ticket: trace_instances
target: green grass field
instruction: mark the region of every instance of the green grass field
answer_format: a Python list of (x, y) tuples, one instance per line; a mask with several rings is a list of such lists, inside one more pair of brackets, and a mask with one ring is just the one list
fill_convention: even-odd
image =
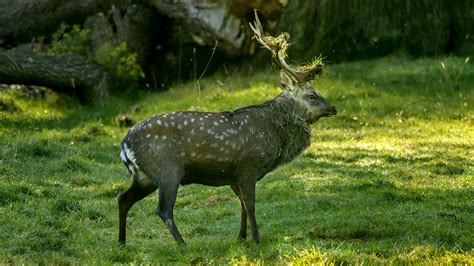
[(279, 94), (277, 71), (254, 70), (224, 71), (201, 81), (202, 91), (198, 93), (194, 82), (175, 86), (166, 92), (131, 92), (111, 97), (105, 104), (98, 106), (79, 106), (75, 100), (47, 91), (44, 97), (32, 97), (15, 90), (1, 90), (0, 233), (0, 263), (130, 263), (286, 263), (404, 263), (417, 262), (474, 264), (474, 65), (463, 58), (452, 57), (412, 60), (391, 57), (375, 60), (328, 66), (328, 73), (313, 82), (327, 99), (338, 107), (338, 116), (322, 119), (312, 126), (312, 146), (294, 161), (269, 174), (257, 184), (257, 215), (262, 243), (258, 246), (249, 239), (243, 243), (237, 241), (240, 217), (240, 204), (229, 187), (216, 188), (197, 185), (181, 186), (175, 208), (175, 220), (188, 245), (184, 249), (178, 246), (154, 211), (158, 198), (155, 193), (135, 205), (129, 213), (127, 246), (117, 245), (118, 229), (117, 196), (128, 188), (131, 179), (119, 158), (119, 143), (128, 129), (116, 125), (114, 117), (128, 112), (136, 122), (154, 113), (178, 110), (200, 110), (219, 111), (262, 102)]

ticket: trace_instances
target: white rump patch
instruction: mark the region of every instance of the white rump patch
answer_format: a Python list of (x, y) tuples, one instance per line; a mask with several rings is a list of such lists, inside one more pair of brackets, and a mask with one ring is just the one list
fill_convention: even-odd
[[(127, 143), (123, 143), (121, 151), (120, 156), (122, 160), (127, 166), (130, 171), (134, 176), (136, 175), (139, 168), (137, 164), (136, 163), (136, 158), (134, 152), (128, 147)], [(132, 165), (129, 164), (131, 163)]]

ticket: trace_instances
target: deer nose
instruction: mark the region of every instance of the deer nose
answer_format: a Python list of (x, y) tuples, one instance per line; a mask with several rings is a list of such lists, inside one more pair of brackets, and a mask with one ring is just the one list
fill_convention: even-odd
[(337, 114), (337, 110), (335, 106), (331, 105), (330, 106), (330, 110), (329, 111), (330, 115), (336, 115)]

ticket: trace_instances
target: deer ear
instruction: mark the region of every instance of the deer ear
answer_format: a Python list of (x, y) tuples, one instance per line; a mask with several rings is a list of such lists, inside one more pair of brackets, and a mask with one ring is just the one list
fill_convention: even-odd
[(294, 91), (297, 89), (298, 85), (297, 81), (289, 74), (286, 71), (282, 70), (280, 72), (280, 88), (284, 90), (290, 91)]

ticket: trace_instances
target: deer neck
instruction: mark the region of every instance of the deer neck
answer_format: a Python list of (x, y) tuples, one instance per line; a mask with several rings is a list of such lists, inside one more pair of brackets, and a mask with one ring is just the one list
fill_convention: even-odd
[(267, 116), (276, 134), (275, 140), (280, 148), (281, 151), (279, 163), (286, 163), (290, 161), (300, 154), (305, 149), (310, 145), (310, 128), (306, 121), (301, 116), (301, 110), (298, 110), (296, 102), (288, 93), (284, 92), (272, 101), (272, 104), (268, 105)]

